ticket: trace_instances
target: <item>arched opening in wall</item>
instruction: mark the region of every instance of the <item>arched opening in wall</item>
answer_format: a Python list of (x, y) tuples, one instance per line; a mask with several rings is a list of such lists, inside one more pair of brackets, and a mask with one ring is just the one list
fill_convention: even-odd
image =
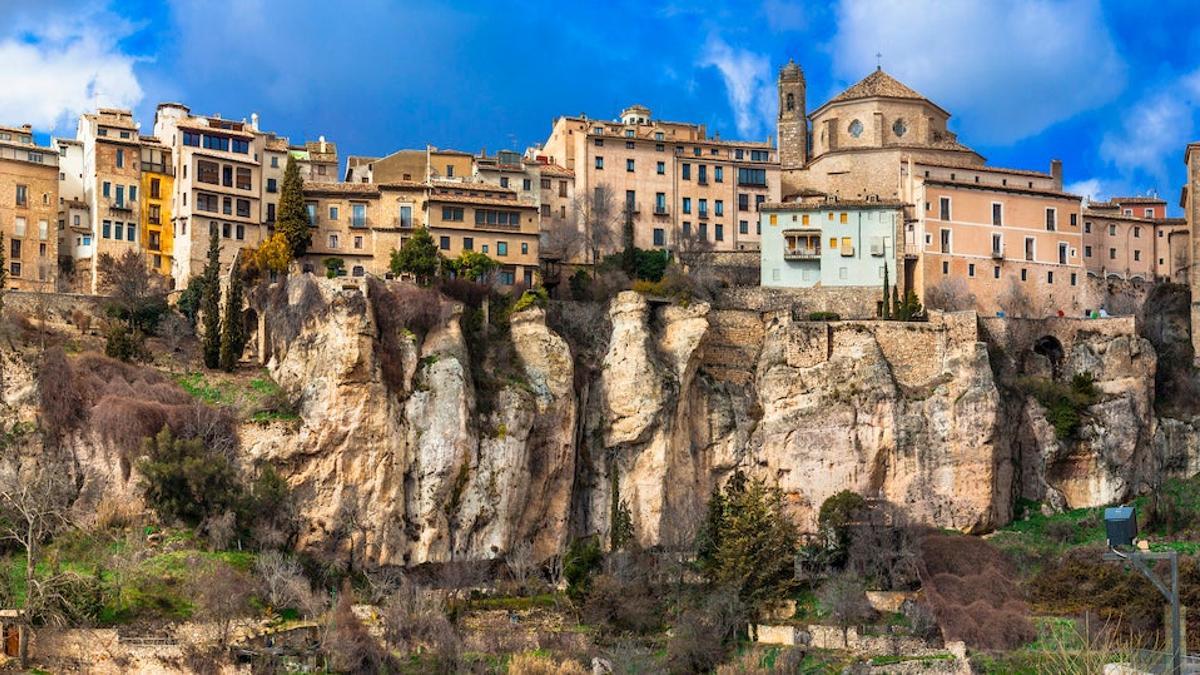
[(1039, 338), (1034, 342), (1033, 348), (1033, 352), (1046, 358), (1050, 365), (1053, 378), (1058, 379), (1060, 372), (1060, 368), (1064, 355), (1064, 350), (1060, 341), (1054, 336), (1047, 335)]

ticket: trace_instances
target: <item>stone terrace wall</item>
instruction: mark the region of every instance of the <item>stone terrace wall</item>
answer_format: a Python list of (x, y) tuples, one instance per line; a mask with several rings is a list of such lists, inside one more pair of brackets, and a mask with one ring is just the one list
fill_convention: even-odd
[(747, 384), (753, 380), (753, 371), (763, 344), (765, 329), (762, 315), (759, 311), (723, 309), (710, 311), (709, 316), (709, 328), (703, 342), (702, 364), (706, 372), (718, 380), (741, 385)]
[(716, 309), (744, 309), (765, 312), (789, 310), (800, 320), (813, 312), (835, 312), (843, 319), (874, 319), (877, 315), (877, 303), (881, 296), (881, 288), (869, 287), (821, 287), (792, 289), (759, 287), (725, 289), (719, 293), (713, 304)]
[(896, 379), (901, 385), (913, 387), (928, 383), (946, 370), (946, 362), (951, 353), (963, 345), (980, 341), (976, 314), (972, 311), (950, 313), (932, 312), (928, 322), (871, 321), (795, 322), (788, 327), (789, 344), (786, 351), (787, 365), (801, 368), (814, 366), (827, 360), (837, 345), (857, 340), (858, 334), (869, 333), (874, 337), (890, 366)]
[(1094, 335), (1106, 337), (1136, 336), (1136, 321), (1132, 315), (1097, 319), (1054, 317), (1042, 319), (1022, 319), (987, 317), (980, 317), (979, 323), (989, 342), (1006, 351), (1011, 350), (1013, 339), (1022, 340), (1049, 335), (1059, 340), (1065, 352), (1069, 353), (1073, 345), (1081, 336)]

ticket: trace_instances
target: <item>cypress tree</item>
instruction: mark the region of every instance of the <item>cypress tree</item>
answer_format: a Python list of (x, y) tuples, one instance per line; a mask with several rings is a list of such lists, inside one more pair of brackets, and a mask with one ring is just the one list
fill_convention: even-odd
[(202, 343), (204, 364), (211, 369), (218, 368), (220, 361), (221, 333), (220, 326), (220, 284), (219, 241), (217, 231), (211, 233), (208, 254), (208, 260), (203, 273), (201, 308), (203, 319)]
[(275, 231), (286, 237), (293, 260), (302, 256), (311, 242), (310, 224), (303, 197), (303, 180), (300, 175), (298, 166), (293, 158), (289, 156), (286, 166), (282, 183)]
[(885, 263), (884, 268), (882, 301), (881, 318), (888, 321), (891, 317), (891, 300), (889, 292), (889, 277), (887, 264)]
[(226, 299), (224, 317), (221, 328), (221, 334), (219, 358), (219, 366), (228, 373), (233, 371), (239, 359), (245, 343), (244, 329), (241, 318), (242, 294), (242, 285), (241, 274), (235, 270), (231, 276)]

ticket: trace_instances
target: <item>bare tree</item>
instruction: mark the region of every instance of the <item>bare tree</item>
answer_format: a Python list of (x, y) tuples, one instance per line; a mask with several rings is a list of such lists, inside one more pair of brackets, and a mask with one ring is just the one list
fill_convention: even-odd
[(613, 248), (618, 237), (617, 226), (621, 219), (621, 211), (617, 205), (614, 190), (609, 186), (603, 183), (594, 187), (590, 194), (584, 193), (577, 194), (573, 203), (573, 210), (581, 227), (595, 276), (595, 266), (599, 263), (602, 252)]
[(292, 607), (302, 608), (309, 604), (312, 592), (300, 566), (294, 558), (278, 551), (267, 551), (260, 554), (255, 563), (255, 572), (264, 596), (273, 608)]
[(523, 542), (513, 546), (505, 555), (504, 561), (511, 577), (519, 586), (524, 587), (535, 568), (532, 558), (532, 548), (528, 542)]
[(541, 257), (562, 262), (570, 262), (582, 257), (588, 250), (588, 239), (581, 225), (578, 210), (572, 210), (566, 217), (554, 216), (547, 220), (543, 221), (544, 227), (540, 235), (539, 250)]
[(958, 311), (974, 309), (976, 305), (976, 296), (970, 292), (965, 281), (959, 277), (943, 277), (942, 279), (925, 289), (925, 306), (929, 309), (933, 309), (945, 311)]
[(1022, 318), (1031, 319), (1043, 317), (1040, 304), (1030, 295), (1015, 277), (1010, 277), (1008, 286), (1002, 294), (997, 298), (997, 302), (1006, 315), (1012, 318)]
[(848, 639), (848, 628), (852, 625), (868, 619), (872, 610), (867, 600), (863, 583), (853, 572), (846, 571), (828, 580), (818, 591), (818, 597), (821, 603), (828, 611), (831, 617), (842, 628), (844, 644)]
[(218, 629), (218, 645), (223, 648), (228, 645), (233, 623), (250, 612), (247, 590), (250, 586), (250, 581), (245, 574), (226, 564), (218, 562), (213, 564), (195, 578), (194, 589), (196, 601), (202, 617), (216, 625)]
[(24, 577), (26, 588), (25, 601), (18, 619), (19, 633), (19, 659), (23, 668), (27, 662), (29, 633), (34, 620), (50, 623), (62, 623), (62, 600), (60, 589), (64, 580), (61, 573), (39, 578), (36, 572), (42, 545), (59, 532), (70, 526), (69, 508), (73, 494), (72, 486), (65, 471), (38, 466), (32, 476), (11, 475), (0, 487), (0, 540), (10, 541), (26, 554)]

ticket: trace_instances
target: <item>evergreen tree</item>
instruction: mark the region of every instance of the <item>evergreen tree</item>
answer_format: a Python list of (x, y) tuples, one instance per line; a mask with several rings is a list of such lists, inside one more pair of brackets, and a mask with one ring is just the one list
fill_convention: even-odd
[(298, 166), (293, 158), (289, 156), (285, 170), (281, 188), (276, 225), (276, 232), (281, 233), (287, 240), (292, 258), (298, 258), (304, 254), (311, 242), (310, 223), (303, 196), (303, 180), (300, 175)]
[(410, 273), (417, 277), (418, 283), (425, 284), (436, 275), (442, 263), (441, 256), (433, 239), (426, 228), (420, 228), (404, 243), (400, 250), (392, 252), (390, 264), (390, 268), (393, 274), (398, 275), (405, 273)]
[(889, 290), (889, 272), (887, 264), (885, 263), (884, 268), (881, 318), (887, 320), (891, 318), (891, 300)]
[(633, 218), (633, 204), (627, 204), (624, 210), (624, 223), (622, 235), (623, 247), (621, 265), (623, 271), (632, 278), (637, 278), (638, 264), (638, 250), (635, 245)]
[(221, 336), (219, 358), (219, 366), (228, 373), (233, 371), (239, 359), (245, 344), (244, 327), (241, 318), (242, 294), (242, 285), (241, 274), (235, 269), (231, 276), (226, 299), (224, 318), (221, 328)]
[(206, 367), (213, 369), (219, 367), (220, 359), (221, 333), (220, 328), (220, 282), (219, 241), (217, 231), (211, 232), (207, 263), (203, 273), (201, 311), (203, 316), (202, 335), (203, 358)]

